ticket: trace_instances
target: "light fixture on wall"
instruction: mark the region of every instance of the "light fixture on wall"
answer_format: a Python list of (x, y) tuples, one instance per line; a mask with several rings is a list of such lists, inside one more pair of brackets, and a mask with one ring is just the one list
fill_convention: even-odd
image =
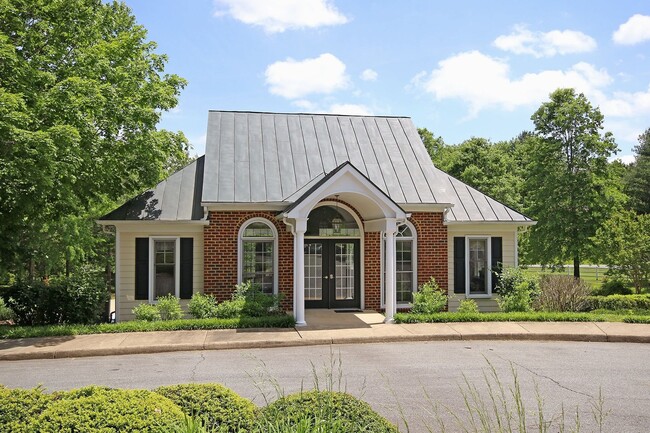
[(340, 234), (341, 232), (342, 225), (343, 221), (339, 216), (340, 215), (338, 211), (338, 199), (339, 195), (337, 194), (335, 197), (337, 201), (335, 203), (336, 215), (332, 220), (332, 224), (333, 232), (336, 234)]

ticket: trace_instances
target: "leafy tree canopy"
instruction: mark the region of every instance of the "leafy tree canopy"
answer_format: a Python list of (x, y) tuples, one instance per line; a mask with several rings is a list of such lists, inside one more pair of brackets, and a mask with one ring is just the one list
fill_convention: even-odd
[(630, 197), (630, 207), (638, 213), (646, 214), (650, 214), (650, 127), (644, 133), (639, 136), (639, 144), (634, 148), (636, 155), (635, 161), (630, 167), (625, 184), (625, 191)]
[(155, 53), (156, 43), (147, 40), (147, 33), (123, 3), (104, 3), (100, 0), (0, 0), (0, 185), (0, 262), (5, 271), (34, 259), (46, 261), (67, 253), (71, 239), (78, 238), (78, 229), (88, 230), (88, 225), (80, 222), (77, 218), (95, 216), (113, 202), (155, 183), (169, 171), (186, 162), (188, 142), (182, 134), (156, 129), (161, 113), (174, 107), (185, 81), (176, 75), (164, 74), (166, 56)]
[(532, 117), (535, 127), (535, 138), (528, 140), (525, 188), (527, 195), (527, 213), (539, 222), (530, 231), (528, 261), (544, 264), (562, 264), (569, 260), (573, 260), (575, 277), (579, 277), (579, 265), (585, 259), (593, 256), (593, 236), (616, 208), (622, 197), (617, 183), (612, 181), (607, 159), (618, 149), (610, 133), (601, 134), (603, 117), (598, 108), (593, 107), (583, 94), (578, 94), (572, 89), (558, 89), (550, 95), (550, 100), (542, 104)]

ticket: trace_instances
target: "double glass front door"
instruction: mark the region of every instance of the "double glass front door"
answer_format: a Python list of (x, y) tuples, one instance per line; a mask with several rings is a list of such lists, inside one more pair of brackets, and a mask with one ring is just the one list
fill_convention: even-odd
[(359, 240), (320, 239), (316, 240), (306, 239), (304, 248), (305, 302), (306, 308), (360, 308)]

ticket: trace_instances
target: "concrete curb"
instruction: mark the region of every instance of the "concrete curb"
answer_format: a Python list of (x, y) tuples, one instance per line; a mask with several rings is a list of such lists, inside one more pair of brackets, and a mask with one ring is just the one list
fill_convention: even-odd
[(300, 339), (282, 340), (264, 340), (204, 342), (200, 344), (169, 344), (122, 346), (107, 348), (54, 349), (33, 351), (18, 351), (11, 353), (0, 353), (0, 361), (11, 361), (45, 359), (54, 359), (117, 355), (146, 354), (185, 351), (212, 350), (251, 349), (289, 347), (323, 345), (356, 344), (369, 344), (403, 342), (456, 341), (493, 341), (497, 340), (518, 341), (565, 341), (588, 342), (643, 343), (650, 343), (650, 335), (620, 335), (594, 334), (548, 333), (531, 332), (515, 333), (483, 333), (469, 332), (454, 334), (411, 334), (383, 336), (315, 338), (304, 337)]

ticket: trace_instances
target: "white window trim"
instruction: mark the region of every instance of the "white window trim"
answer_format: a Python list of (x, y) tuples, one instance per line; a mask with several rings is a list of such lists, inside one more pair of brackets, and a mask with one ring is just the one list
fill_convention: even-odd
[(258, 222), (264, 223), (266, 225), (273, 231), (273, 239), (267, 237), (249, 238), (245, 240), (267, 241), (272, 240), (274, 245), (273, 262), (273, 294), (277, 296), (278, 292), (278, 233), (277, 229), (273, 223), (267, 219), (262, 217), (255, 217), (245, 221), (241, 226), (238, 233), (238, 246), (237, 279), (238, 284), (242, 284), (243, 248), (244, 239), (243, 234), (246, 228), (251, 224)]
[[(465, 236), (465, 296), (468, 298), (474, 298), (478, 299), (485, 298), (492, 298), (492, 278), (491, 265), (492, 261), (491, 254), (491, 236), (487, 235), (475, 235), (471, 236)], [(475, 294), (477, 293), (470, 294), (470, 271), (469, 267), (470, 251), (469, 246), (470, 240), (487, 240), (486, 245), (487, 261), (486, 265), (488, 281), (487, 282), (487, 293), (483, 294)]]
[[(418, 265), (417, 256), (417, 239), (418, 237), (417, 232), (414, 226), (411, 222), (407, 221), (405, 223), (411, 231), (412, 235), (413, 236), (404, 238), (395, 236), (395, 242), (400, 239), (411, 240), (412, 242), (413, 281), (413, 285), (412, 289), (413, 293), (417, 292), (418, 285), (417, 272)], [(380, 278), (381, 298), (380, 302), (381, 308), (385, 308), (385, 238), (383, 230), (380, 236)], [(412, 306), (412, 303), (397, 302), (397, 308), (407, 308)]]
[(149, 237), (149, 303), (154, 304), (158, 302), (154, 298), (155, 286), (154, 288), (155, 280), (155, 241), (175, 241), (175, 262), (174, 266), (175, 286), (175, 297), (180, 298), (180, 237), (160, 236)]

